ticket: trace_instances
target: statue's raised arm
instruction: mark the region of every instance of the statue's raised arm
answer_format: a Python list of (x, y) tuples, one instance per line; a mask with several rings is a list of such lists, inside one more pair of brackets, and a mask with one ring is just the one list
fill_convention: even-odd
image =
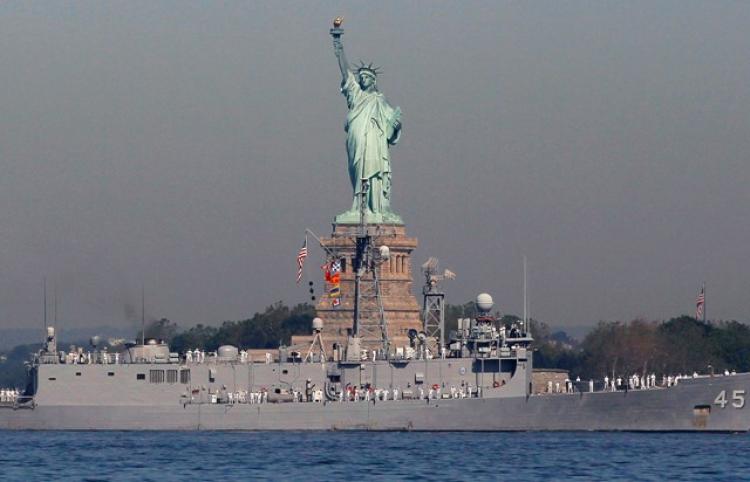
[(349, 69), (349, 65), (345, 55), (341, 38), (343, 34), (343, 30), (341, 26), (343, 19), (342, 17), (336, 17), (333, 22), (334, 26), (330, 32), (333, 38), (333, 42), (334, 52), (337, 58), (342, 77), (342, 83), (346, 80)]

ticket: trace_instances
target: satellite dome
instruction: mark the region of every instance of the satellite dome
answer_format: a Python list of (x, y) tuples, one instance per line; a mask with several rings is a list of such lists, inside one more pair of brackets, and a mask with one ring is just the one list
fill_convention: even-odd
[(232, 345), (223, 345), (218, 348), (217, 353), (219, 358), (223, 361), (232, 361), (236, 360), (239, 354), (238, 348)]
[(492, 308), (494, 303), (492, 298), (490, 294), (484, 293), (480, 293), (476, 298), (476, 306), (478, 310), (484, 313), (489, 312)]
[(314, 331), (322, 331), (323, 327), (323, 321), (320, 317), (315, 317), (312, 321), (312, 327)]

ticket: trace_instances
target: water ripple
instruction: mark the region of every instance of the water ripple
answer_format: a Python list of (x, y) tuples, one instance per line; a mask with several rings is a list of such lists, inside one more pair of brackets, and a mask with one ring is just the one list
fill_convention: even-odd
[(750, 461), (744, 455), (750, 448), (750, 438), (744, 435), (697, 434), (557, 433), (326, 433), (320, 432), (254, 433), (188, 432), (0, 432), (3, 441), (0, 462), (3, 480), (37, 480), (138, 481), (248, 479), (329, 480), (346, 479), (369, 480), (610, 480), (645, 481), (671, 479), (691, 480), (745, 480), (750, 472)]

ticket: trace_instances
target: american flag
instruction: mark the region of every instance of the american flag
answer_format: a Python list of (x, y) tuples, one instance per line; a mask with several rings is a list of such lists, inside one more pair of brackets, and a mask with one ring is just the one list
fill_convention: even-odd
[(297, 267), (298, 265), (297, 273), (296, 282), (299, 283), (302, 277), (304, 263), (306, 258), (308, 254), (307, 243), (307, 237), (305, 237), (303, 244), (298, 253), (297, 258)]
[(700, 290), (696, 299), (696, 319), (702, 319), (704, 315), (705, 309), (705, 285), (702, 285)]

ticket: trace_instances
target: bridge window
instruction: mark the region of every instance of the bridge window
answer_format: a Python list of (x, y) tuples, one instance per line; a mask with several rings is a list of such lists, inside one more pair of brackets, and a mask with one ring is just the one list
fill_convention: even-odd
[(114, 377), (115, 375), (115, 373), (113, 372), (108, 372), (108, 376), (110, 377)]
[(177, 383), (177, 370), (167, 370), (167, 383)]
[(164, 374), (164, 370), (150, 370), (149, 375), (149, 379), (150, 383), (164, 383), (165, 379)]
[(145, 380), (145, 374), (143, 373), (139, 373), (137, 374), (136, 375), (136, 379), (139, 380)]
[(185, 384), (191, 383), (190, 382), (190, 370), (188, 369), (184, 369), (180, 371), (180, 383)]

